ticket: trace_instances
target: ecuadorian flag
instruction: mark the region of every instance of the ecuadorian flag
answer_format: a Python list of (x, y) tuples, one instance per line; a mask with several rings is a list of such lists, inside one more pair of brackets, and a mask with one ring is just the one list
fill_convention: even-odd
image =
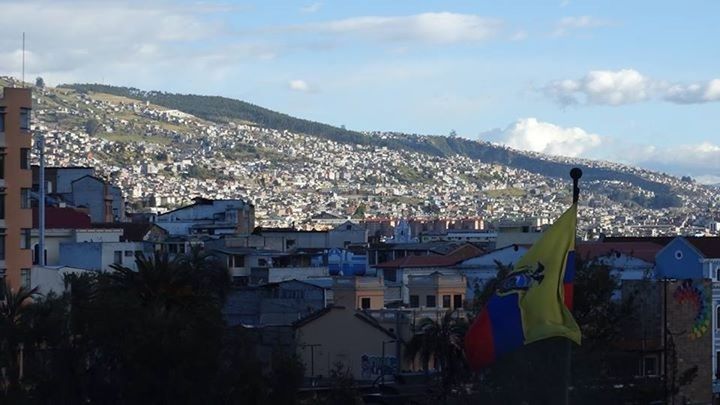
[(565, 337), (579, 344), (581, 340), (580, 330), (571, 313), (575, 266), (574, 253), (577, 216), (577, 204), (573, 204), (541, 237), (515, 265), (514, 269), (503, 279), (498, 281), (497, 290), (472, 324), (465, 337), (465, 349), (467, 360), (473, 369), (487, 367), (503, 355), (527, 344), (552, 337)]

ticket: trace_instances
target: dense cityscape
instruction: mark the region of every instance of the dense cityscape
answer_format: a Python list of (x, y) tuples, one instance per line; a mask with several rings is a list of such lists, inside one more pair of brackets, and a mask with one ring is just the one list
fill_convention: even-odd
[[(132, 210), (158, 213), (186, 204), (194, 197), (225, 199), (243, 198), (255, 203), (258, 224), (264, 226), (305, 226), (312, 216), (325, 212), (349, 219), (362, 207), (361, 218), (481, 218), (488, 226), (507, 220), (546, 224), (561, 213), (558, 202), (568, 200), (568, 178), (557, 178), (459, 156), (445, 158), (364, 145), (343, 144), (306, 135), (232, 122), (223, 124), (200, 119), (183, 112), (106, 94), (80, 93), (66, 89), (44, 89), (35, 96), (37, 129), (46, 134), (48, 166), (86, 166), (96, 168), (96, 173), (120, 186)], [(580, 211), (580, 228), (589, 239), (601, 235), (714, 235), (718, 233), (717, 208), (720, 204), (717, 189), (667, 175), (608, 162), (573, 160), (563, 158), (528, 154), (538, 159), (584, 164), (636, 174), (645, 179), (669, 186), (680, 198), (680, 206), (668, 208), (645, 208), (625, 198), (611, 198), (620, 190), (643, 196), (654, 196), (653, 191), (615, 180), (595, 180), (584, 182), (584, 209)], [(385, 139), (403, 135), (379, 132), (367, 136)]]
[(4, 0), (0, 5), (0, 333), (0, 405), (147, 405), (189, 404), (316, 405), (570, 405), (720, 404), (720, 119), (720, 61), (712, 51), (720, 34), (720, 2), (693, 0), (687, 2), (540, 0), (510, 2), (225, 0)]

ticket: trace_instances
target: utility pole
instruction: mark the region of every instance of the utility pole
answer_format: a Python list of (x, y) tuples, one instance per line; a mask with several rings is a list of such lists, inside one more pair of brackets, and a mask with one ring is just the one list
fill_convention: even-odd
[(39, 151), (39, 157), (40, 163), (38, 176), (39, 182), (39, 192), (38, 215), (39, 238), (37, 263), (42, 267), (46, 266), (45, 253), (45, 225), (46, 203), (45, 170), (45, 155), (44, 134), (38, 130), (37, 135), (37, 140)]

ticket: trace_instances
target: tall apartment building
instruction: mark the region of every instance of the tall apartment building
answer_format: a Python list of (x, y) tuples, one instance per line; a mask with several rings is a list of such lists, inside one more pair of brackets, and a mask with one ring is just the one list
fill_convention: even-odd
[(5, 279), (14, 291), (25, 283), (29, 284), (30, 270), (32, 263), (30, 240), (32, 224), (32, 215), (30, 207), (30, 195), (32, 183), (32, 174), (30, 164), (30, 151), (32, 139), (30, 128), (30, 117), (32, 105), (31, 90), (22, 88), (4, 88), (0, 100), (0, 280)]

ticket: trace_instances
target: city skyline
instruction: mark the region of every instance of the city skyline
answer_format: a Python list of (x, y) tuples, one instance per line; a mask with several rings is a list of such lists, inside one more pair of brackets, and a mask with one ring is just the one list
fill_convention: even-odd
[(2, 6), (9, 22), (0, 29), (0, 72), (20, 77), (22, 30), (27, 34), (26, 81), (41, 75), (51, 85), (70, 82), (99, 82), (157, 90), (219, 95), (240, 99), (296, 116), (358, 130), (392, 130), (405, 132), (446, 134), (455, 129), (460, 136), (502, 143), (518, 149), (623, 162), (680, 175), (690, 175), (703, 182), (720, 183), (720, 142), (716, 141), (720, 124), (709, 119), (718, 109), (720, 98), (719, 62), (708, 51), (718, 30), (712, 23), (720, 5), (701, 1), (679, 4), (639, 2), (631, 4), (594, 4), (568, 0), (526, 3), (514, 6), (463, 1), (390, 3), (377, 1), (351, 4), (336, 2), (153, 2), (149, 4), (130, 1), (107, 3), (67, 1), (7, 2)]

